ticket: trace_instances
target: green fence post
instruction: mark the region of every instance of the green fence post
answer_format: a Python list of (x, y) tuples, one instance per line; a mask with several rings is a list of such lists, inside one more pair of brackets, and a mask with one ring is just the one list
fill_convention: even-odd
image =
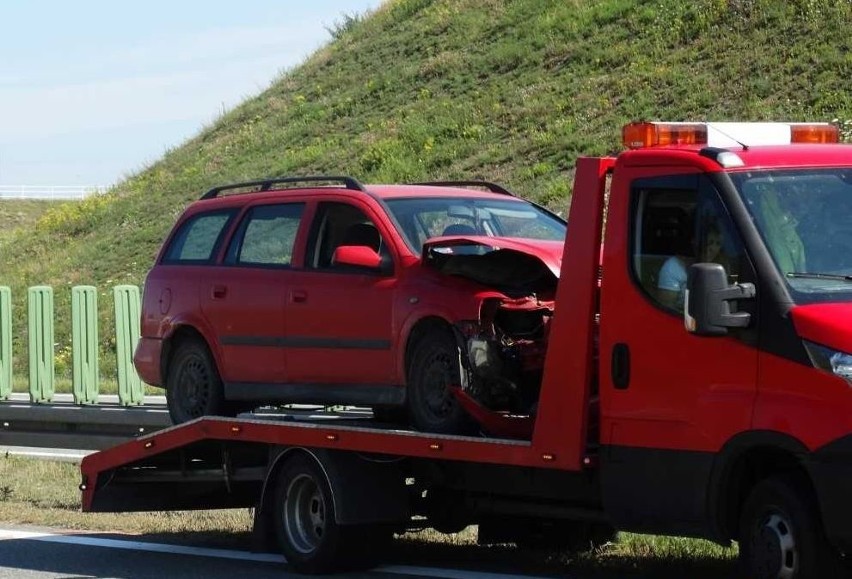
[(9, 399), (12, 391), (12, 337), (11, 322), (12, 318), (11, 299), (11, 291), (9, 287), (4, 286), (0, 288), (0, 400), (5, 400)]
[(75, 404), (97, 404), (99, 381), (98, 354), (97, 289), (92, 286), (74, 286), (72, 290), (72, 302), (71, 306), (72, 324), (72, 358), (73, 372), (72, 379), (74, 399)]
[(36, 403), (50, 402), (54, 394), (54, 361), (53, 288), (49, 286), (33, 286), (28, 289), (28, 316), (29, 376), (29, 387), (31, 402)]
[(122, 285), (114, 287), (115, 309), (116, 347), (116, 358), (118, 382), (119, 403), (123, 405), (134, 405), (143, 403), (143, 386), (133, 364), (132, 358), (140, 336), (140, 292), (138, 286), (130, 285)]

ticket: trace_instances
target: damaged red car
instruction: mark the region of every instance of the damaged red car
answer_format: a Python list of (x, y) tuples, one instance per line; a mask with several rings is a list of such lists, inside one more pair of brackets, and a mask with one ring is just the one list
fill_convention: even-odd
[(481, 182), (450, 182), (409, 185), (364, 185), (350, 177), (301, 177), (257, 181), (214, 188), (185, 210), (165, 242), (145, 282), (140, 341), (133, 360), (144, 382), (164, 387), (172, 420), (177, 424), (205, 415), (230, 415), (262, 405), (303, 404), (367, 406), (384, 419), (404, 420), (419, 430), (440, 433), (473, 432), (478, 426), (453, 392), (459, 388), (468, 399), (495, 413), (534, 415), (567, 224), (560, 217), (493, 184)]

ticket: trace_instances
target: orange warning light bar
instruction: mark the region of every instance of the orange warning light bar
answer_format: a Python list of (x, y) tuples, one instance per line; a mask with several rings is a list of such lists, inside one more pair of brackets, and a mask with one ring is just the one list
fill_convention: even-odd
[(634, 149), (653, 146), (670, 145), (690, 145), (707, 144), (707, 126), (703, 123), (637, 122), (624, 125), (622, 133), (624, 147)]
[(798, 143), (821, 144), (830, 143), (838, 143), (840, 139), (838, 126), (830, 123), (791, 123), (791, 143)]

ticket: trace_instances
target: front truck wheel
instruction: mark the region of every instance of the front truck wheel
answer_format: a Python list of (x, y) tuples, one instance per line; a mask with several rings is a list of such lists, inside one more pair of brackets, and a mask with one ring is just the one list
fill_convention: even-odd
[(740, 561), (744, 577), (751, 579), (839, 579), (845, 576), (842, 569), (841, 559), (826, 539), (815, 501), (806, 485), (789, 476), (774, 476), (759, 482), (754, 488), (745, 503), (741, 515), (739, 530)]
[(392, 536), (390, 527), (377, 524), (360, 524), (342, 525), (337, 522), (335, 498), (325, 474), (314, 459), (304, 456), (297, 456), (287, 460), (277, 480), (273, 516), (275, 538), (289, 565), (299, 573), (320, 574), (349, 570), (368, 568), (375, 565)]

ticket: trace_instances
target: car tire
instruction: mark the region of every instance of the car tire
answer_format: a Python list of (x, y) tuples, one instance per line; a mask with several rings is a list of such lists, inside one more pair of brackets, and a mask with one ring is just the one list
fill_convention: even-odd
[(773, 476), (756, 484), (745, 503), (742, 511), (739, 529), (740, 562), (744, 576), (750, 579), (838, 579), (844, 576), (840, 557), (829, 544), (825, 536), (815, 501), (805, 483), (791, 476)]
[(420, 431), (447, 434), (467, 434), (473, 430), (473, 421), (460, 405), (450, 390), (450, 385), (461, 385), (462, 379), (459, 348), (453, 335), (448, 330), (434, 329), (427, 333), (415, 344), (408, 374), (407, 399), (410, 418), (413, 426)]
[(179, 424), (210, 415), (235, 415), (232, 408), (225, 404), (222, 382), (212, 356), (204, 343), (196, 339), (182, 340), (177, 346), (169, 364), (165, 384), (167, 405), (173, 424)]
[(276, 541), (289, 566), (299, 573), (310, 574), (324, 574), (340, 571), (364, 569), (374, 566), (384, 549), (388, 546), (393, 534), (390, 527), (377, 524), (364, 524), (342, 525), (337, 522), (335, 499), (325, 473), (315, 460), (302, 454), (288, 460), (277, 477), (272, 523)]

